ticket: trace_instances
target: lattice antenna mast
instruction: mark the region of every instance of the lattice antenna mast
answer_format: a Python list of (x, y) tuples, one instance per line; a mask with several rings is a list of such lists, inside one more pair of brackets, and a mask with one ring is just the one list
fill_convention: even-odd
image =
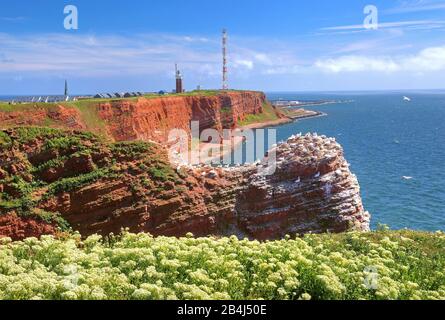
[(227, 57), (227, 32), (225, 28), (223, 31), (222, 43), (223, 45), (223, 78), (222, 89), (224, 90), (228, 90), (228, 76)]

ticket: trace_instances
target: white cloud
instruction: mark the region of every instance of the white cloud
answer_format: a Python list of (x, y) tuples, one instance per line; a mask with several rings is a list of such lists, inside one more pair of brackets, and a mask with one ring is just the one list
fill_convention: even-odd
[(421, 1), (415, 1), (417, 2), (409, 3), (405, 2), (404, 4), (398, 7), (390, 9), (384, 11), (384, 13), (391, 14), (404, 13), (408, 13), (426, 11), (440, 10), (445, 9), (445, 2), (441, 2)]
[(374, 58), (359, 56), (343, 56), (338, 58), (332, 59), (320, 60), (315, 63), (315, 66), (323, 70), (335, 73), (342, 72), (349, 72), (372, 71), (379, 71), (388, 72), (395, 71), (399, 69), (398, 65), (395, 62), (388, 58)]
[[(92, 34), (81, 35), (59, 34), (44, 34), (17, 36), (0, 33), (0, 74), (39, 74), (47, 76), (76, 76), (81, 77), (123, 75), (160, 75), (164, 77), (174, 72), (174, 62), (178, 63), (185, 76), (195, 76), (199, 78), (214, 77), (221, 75), (222, 66), (221, 45), (218, 35), (213, 39), (196, 36), (180, 36), (168, 34), (142, 34), (129, 37), (113, 36), (99, 36)], [(230, 45), (229, 58), (229, 66), (232, 77), (245, 76), (247, 72), (261, 72), (267, 67), (283, 67), (295, 64), (295, 58), (293, 54), (276, 50), (272, 54), (237, 45), (239, 42), (232, 41)]]
[(234, 65), (235, 68), (243, 67), (248, 69), (251, 70), (253, 69), (254, 65), (253, 61), (249, 60), (235, 60)]
[(327, 72), (337, 73), (344, 72), (362, 72), (366, 71), (389, 72), (405, 71), (424, 72), (445, 70), (445, 46), (441, 47), (435, 47), (427, 48), (414, 55), (400, 56), (392, 58), (393, 57), (373, 57), (352, 55), (335, 58), (318, 60), (315, 64), (315, 67)]
[(437, 47), (427, 48), (423, 50), (417, 55), (412, 57), (408, 57), (402, 60), (402, 64), (403, 68), (407, 70), (418, 71), (434, 71), (445, 70), (445, 46), (441, 47)]
[(262, 74), (269, 75), (277, 75), (294, 74), (298, 74), (307, 71), (307, 68), (303, 66), (297, 65), (289, 65), (287, 66), (280, 66), (267, 68), (262, 71)]
[(11, 22), (20, 22), (26, 20), (26, 18), (21, 16), (17, 16), (19, 17), (0, 17), (0, 21)]
[[(196, 74), (210, 70), (212, 65), (219, 65), (221, 60), (219, 47), (212, 48), (211, 44), (205, 48), (193, 45), (196, 39), (189, 39), (182, 37), (173, 38), (168, 36), (156, 35), (143, 35), (131, 37), (83, 35), (47, 34), (20, 36), (13, 36), (0, 33), (0, 74), (11, 73), (30, 73), (43, 72), (47, 75), (57, 75), (66, 74), (78, 76), (101, 76), (123, 74), (164, 74), (173, 70), (175, 61), (180, 63), (183, 71), (189, 70)], [(204, 38), (196, 38), (199, 43), (205, 42)]]
[(272, 65), (273, 63), (272, 59), (266, 54), (262, 53), (258, 53), (254, 55), (254, 58), (259, 62), (268, 65)]
[[(443, 26), (445, 25), (445, 21), (431, 20), (415, 20), (411, 21), (407, 21), (387, 22), (379, 23), (377, 27), (380, 29), (399, 28), (403, 27), (424, 26), (424, 27), (428, 26), (432, 27)], [(364, 26), (364, 24), (359, 24), (355, 25), (338, 26), (322, 28), (321, 30), (328, 31), (342, 31), (367, 30)]]

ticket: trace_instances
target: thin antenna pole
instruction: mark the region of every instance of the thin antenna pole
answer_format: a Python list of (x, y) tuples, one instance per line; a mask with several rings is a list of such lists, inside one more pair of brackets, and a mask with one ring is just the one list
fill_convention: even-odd
[(224, 90), (228, 90), (228, 76), (227, 57), (227, 38), (228, 38), (226, 29), (224, 29), (223, 32), (222, 42), (223, 48), (223, 78), (222, 89)]

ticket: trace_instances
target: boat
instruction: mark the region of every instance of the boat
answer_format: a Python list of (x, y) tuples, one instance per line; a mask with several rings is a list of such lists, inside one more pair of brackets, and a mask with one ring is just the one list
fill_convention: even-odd
[(403, 99), (404, 101), (408, 102), (412, 101), (410, 100), (412, 99), (406, 96), (404, 96)]

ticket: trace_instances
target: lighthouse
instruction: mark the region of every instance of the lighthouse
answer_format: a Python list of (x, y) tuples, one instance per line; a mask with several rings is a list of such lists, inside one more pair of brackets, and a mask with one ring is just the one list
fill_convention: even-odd
[(176, 83), (176, 93), (182, 93), (183, 91), (183, 80), (182, 75), (179, 69), (177, 64), (175, 64)]
[(66, 79), (65, 82), (65, 86), (64, 93), (65, 99), (68, 95), (68, 84)]

